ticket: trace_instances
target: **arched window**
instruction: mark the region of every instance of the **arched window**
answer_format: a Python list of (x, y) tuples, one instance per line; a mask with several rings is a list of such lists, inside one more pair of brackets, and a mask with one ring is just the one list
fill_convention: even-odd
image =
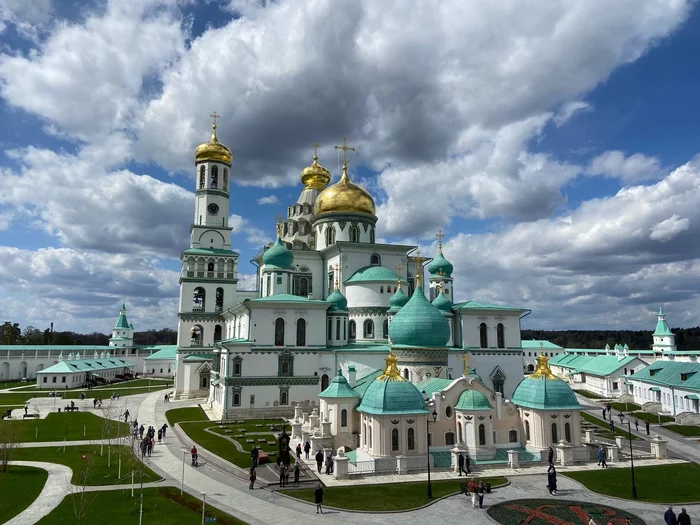
[(285, 324), (283, 318), (277, 318), (275, 321), (275, 333), (274, 346), (284, 346), (285, 336)]
[(204, 189), (205, 187), (205, 169), (206, 169), (204, 165), (201, 165), (199, 171), (200, 175), (199, 180), (199, 189)]
[(288, 397), (287, 392), (282, 391), (280, 395), (280, 405), (287, 405)]
[(530, 372), (534, 372), (534, 365), (530, 364), (529, 364), (527, 368), (527, 371)]
[(508, 437), (509, 443), (515, 443), (518, 441), (517, 430), (509, 430), (508, 435)]
[(453, 415), (453, 411), (452, 407), (448, 405), (448, 406), (445, 407), (445, 417), (449, 419), (451, 419)]
[(486, 439), (485, 426), (484, 424), (480, 424), (478, 428), (478, 432), (479, 446), (485, 446), (486, 444)]
[(370, 265), (373, 266), (377, 266), (381, 265), (381, 259), (379, 255), (375, 253), (376, 254), (372, 254), (370, 258)]
[(410, 379), (409, 378), (409, 369), (407, 368), (405, 368), (403, 372), (403, 375), (406, 380)]
[(327, 246), (329, 246), (335, 243), (335, 228), (331, 225), (330, 224), (327, 228), (326, 233), (326, 242)]
[(214, 329), (214, 342), (220, 342), (222, 338), (222, 326), (217, 324)]
[(446, 446), (455, 444), (455, 436), (454, 432), (448, 432), (446, 433), (445, 434), (445, 444)]
[(367, 444), (367, 427), (365, 423), (363, 423), (363, 429), (362, 434), (363, 446), (366, 446)]
[(306, 346), (306, 321), (303, 319), (298, 319), (297, 323), (296, 332), (296, 346)]
[(399, 449), (399, 433), (398, 429), (394, 428), (391, 435), (392, 451), (398, 451)]
[(349, 339), (353, 340), (356, 339), (356, 323), (354, 320), (350, 320), (348, 325), (349, 333)]
[(220, 287), (216, 289), (215, 298), (215, 311), (220, 314), (223, 310), (224, 294), (224, 290)]
[(271, 275), (268, 274), (266, 278), (266, 295), (272, 295), (271, 280)]
[(497, 347), (500, 348), (505, 348), (504, 331), (504, 326), (502, 323), (498, 323), (497, 328)]
[(565, 423), (565, 438), (566, 442), (570, 443), (571, 441), (571, 432), (570, 423), (566, 422), (568, 423)]
[(240, 406), (241, 402), (240, 395), (240, 393), (234, 393), (233, 396), (233, 406)]
[(322, 391), (328, 388), (329, 384), (329, 377), (327, 374), (323, 374), (321, 377), (321, 391)]
[(382, 293), (383, 295), (384, 291), (384, 286), (380, 286), (380, 293)]
[(382, 337), (383, 339), (387, 339), (388, 337), (388, 331), (389, 327), (388, 320), (384, 320), (383, 325), (383, 330)]
[(372, 448), (372, 430), (371, 426), (372, 425), (368, 426), (368, 444), (369, 448)]
[(458, 437), (459, 443), (463, 443), (463, 432), (462, 425), (460, 422), (458, 425)]
[(224, 168), (223, 175), (223, 190), (227, 192), (228, 190), (228, 177), (229, 171), (228, 173), (228, 168)]
[(299, 279), (299, 295), (303, 297), (307, 297), (308, 295), (308, 279), (307, 277), (303, 277)]
[(480, 331), (480, 347), (483, 348), (488, 348), (488, 344), (487, 327), (486, 323), (481, 323), (479, 327)]
[(552, 423), (551, 427), (551, 431), (552, 443), (554, 444), (558, 443), (558, 431), (556, 423)]
[(214, 272), (215, 270), (215, 265), (213, 262), (209, 262), (207, 266), (207, 271), (210, 272)]
[(374, 338), (374, 324), (372, 320), (368, 319), (364, 321), (363, 326), (363, 334), (364, 338)]
[(332, 319), (330, 318), (328, 318), (327, 325), (327, 339), (330, 341), (332, 338), (332, 327), (333, 329)]
[(334, 290), (334, 271), (332, 267), (329, 267), (328, 272), (328, 295), (330, 295)]
[(341, 323), (340, 318), (337, 318), (336, 321), (336, 327), (335, 338), (336, 340), (340, 340), (340, 329)]
[(193, 306), (192, 310), (195, 312), (203, 312), (205, 309), (205, 299), (206, 294), (204, 288), (198, 287), (193, 290)]
[(530, 440), (530, 426), (529, 421), (525, 421), (525, 427), (526, 437), (526, 441), (529, 442)]
[(415, 433), (413, 428), (409, 428), (407, 432), (407, 446), (408, 450), (415, 450)]
[(210, 187), (211, 189), (215, 189), (217, 188), (218, 180), (218, 166), (214, 165), (211, 169), (211, 179)]
[(348, 426), (347, 417), (347, 411), (346, 409), (342, 409), (341, 412), (341, 427), (346, 427)]
[(350, 242), (356, 243), (359, 242), (359, 235), (358, 228), (352, 225), (349, 229), (349, 236)]
[(241, 374), (241, 362), (239, 361), (234, 361), (233, 364), (233, 376), (240, 376)]

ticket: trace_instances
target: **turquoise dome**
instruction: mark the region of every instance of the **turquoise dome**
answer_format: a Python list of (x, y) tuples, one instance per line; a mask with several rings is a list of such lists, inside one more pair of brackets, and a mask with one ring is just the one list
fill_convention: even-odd
[(389, 300), (389, 305), (391, 310), (397, 311), (401, 308), (408, 302), (409, 298), (406, 296), (401, 288), (398, 288), (396, 292), (393, 294)]
[(376, 380), (372, 380), (362, 396), (361, 403), (357, 408), (359, 412), (376, 415), (426, 414), (430, 412), (426, 407), (423, 396), (414, 384), (404, 379), (400, 374), (396, 366), (396, 359), (391, 353), (386, 359), (386, 369)]
[(347, 300), (343, 294), (336, 288), (328, 297), (325, 301), (331, 304), (331, 308), (335, 310), (346, 311), (348, 305)]
[(291, 251), (286, 248), (279, 237), (278, 237), (273, 246), (266, 251), (263, 256), (263, 262), (266, 267), (276, 267), (282, 269), (292, 269), (294, 257)]
[(483, 393), (476, 390), (465, 390), (460, 396), (457, 403), (454, 408), (456, 410), (475, 411), (492, 410), (492, 405)]
[(449, 298), (448, 299), (442, 290), (439, 295), (434, 299), (432, 303), (436, 308), (442, 312), (451, 312), (452, 308), (452, 303)]
[(438, 276), (451, 277), (454, 268), (452, 264), (443, 256), (442, 249), (440, 249), (438, 256), (434, 259), (428, 264), (428, 270), (432, 276)]
[(324, 398), (355, 398), (360, 397), (359, 393), (352, 389), (343, 374), (341, 369), (339, 368), (336, 375), (332, 380), (327, 388), (319, 394), (319, 397)]
[(525, 408), (547, 410), (578, 410), (582, 408), (577, 400), (574, 392), (567, 383), (553, 375), (548, 365), (546, 356), (540, 354), (537, 359), (537, 369), (529, 376), (523, 379), (516, 388), (512, 398), (512, 404)]
[(389, 328), (389, 336), (393, 345), (402, 345), (416, 347), (427, 347), (432, 348), (445, 347), (450, 337), (449, 323), (442, 313), (426, 299), (421, 286), (417, 286), (412, 296), (393, 318)]

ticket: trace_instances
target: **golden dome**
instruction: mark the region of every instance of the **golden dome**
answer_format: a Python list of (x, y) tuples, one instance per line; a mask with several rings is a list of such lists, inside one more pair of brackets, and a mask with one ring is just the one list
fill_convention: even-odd
[(195, 162), (208, 161), (220, 162), (230, 166), (232, 162), (232, 152), (224, 145), (218, 141), (216, 132), (217, 130), (217, 126), (215, 122), (212, 125), (212, 135), (210, 141), (202, 144), (197, 147), (195, 151)]
[(329, 171), (318, 163), (318, 158), (316, 154), (313, 155), (313, 163), (309, 166), (303, 169), (301, 173), (301, 180), (304, 185), (305, 189), (311, 189), (324, 190), (330, 181), (331, 179), (331, 175)]
[(347, 172), (347, 163), (344, 163), (342, 175), (341, 179), (335, 184), (328, 187), (320, 193), (316, 199), (314, 206), (314, 214), (318, 215), (332, 213), (341, 213), (345, 212), (354, 213), (360, 213), (375, 216), (375, 204), (372, 197), (367, 190), (351, 182), (348, 177)]

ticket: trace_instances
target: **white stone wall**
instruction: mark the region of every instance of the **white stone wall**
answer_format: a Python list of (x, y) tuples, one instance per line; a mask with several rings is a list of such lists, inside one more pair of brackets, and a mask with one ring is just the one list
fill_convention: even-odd
[[(370, 342), (377, 341), (385, 341), (388, 339), (384, 337), (384, 321), (388, 319), (388, 314), (362, 314), (351, 312), (349, 316), (349, 321), (354, 321), (356, 326), (356, 336), (355, 341), (366, 341)], [(364, 322), (370, 319), (374, 325), (373, 337), (365, 337), (364, 330)], [(386, 336), (388, 337), (388, 328)]]
[[(571, 441), (567, 442), (567, 444), (577, 447), (581, 446), (581, 442), (580, 411), (576, 410), (556, 411), (543, 411), (524, 408), (518, 408), (523, 427), (523, 434), (526, 440), (526, 444), (529, 449), (536, 450), (543, 450), (565, 439), (566, 435), (566, 424), (569, 424)], [(553, 443), (552, 436), (552, 425), (556, 425), (557, 429), (557, 441)], [(527, 427), (529, 423), (529, 440), (527, 440)]]
[(394, 288), (398, 286), (397, 281), (393, 280), (388, 281), (348, 284), (345, 289), (345, 295), (348, 301), (349, 307), (389, 307), (389, 300), (393, 294)]
[[(634, 402), (640, 406), (650, 402), (657, 402), (661, 403), (661, 413), (672, 415), (677, 415), (685, 412), (700, 413), (700, 406), (697, 400), (690, 399), (686, 396), (699, 394), (697, 392), (680, 388), (672, 388), (660, 385), (655, 385), (629, 379), (633, 389), (631, 392), (634, 396)], [(659, 392), (651, 391), (650, 387), (657, 387), (661, 390)]]
[[(494, 350), (485, 352), (475, 351), (467, 354), (469, 358), (469, 367), (474, 368), (489, 389), (493, 387), (492, 377), (498, 367), (502, 370), (506, 378), (504, 382), (504, 395), (506, 399), (510, 399), (519, 383), (523, 378), (522, 359), (519, 350)], [(450, 351), (448, 355), (448, 371), (454, 379), (462, 376), (464, 367), (462, 359), (464, 353), (460, 352)]]
[[(296, 326), (297, 320), (302, 318), (306, 320), (306, 347), (326, 347), (326, 305), (308, 305), (291, 303), (275, 305), (258, 305), (253, 302), (250, 306), (252, 313), (252, 322), (251, 339), (256, 345), (273, 346), (275, 341), (275, 335), (274, 324), (276, 319), (281, 317), (285, 322), (285, 346), (293, 347), (297, 344), (296, 335)], [(247, 326), (245, 321), (248, 316), (242, 316), (242, 322), (243, 337), (245, 337)]]
[(143, 371), (145, 374), (149, 374), (155, 377), (170, 378), (174, 376), (175, 366), (175, 359), (153, 359), (144, 361)]
[(501, 322), (504, 326), (504, 340), (506, 348), (521, 348), (520, 320), (520, 313), (512, 314), (501, 312), (496, 313), (490, 312), (481, 312), (469, 310), (461, 310), (462, 346), (476, 348), (480, 348), (480, 324), (485, 322), (487, 326), (488, 344), (488, 348), (497, 348), (497, 325)]

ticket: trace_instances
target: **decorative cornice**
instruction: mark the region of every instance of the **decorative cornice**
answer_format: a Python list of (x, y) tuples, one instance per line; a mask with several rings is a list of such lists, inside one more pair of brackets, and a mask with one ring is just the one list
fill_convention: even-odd
[(183, 321), (194, 322), (206, 322), (215, 321), (224, 322), (223, 314), (217, 313), (195, 312), (187, 313), (179, 313), (177, 317)]
[(287, 376), (283, 377), (273, 376), (267, 377), (228, 377), (224, 378), (226, 386), (281, 386), (320, 385), (320, 378), (316, 376)]
[(195, 192), (196, 196), (203, 195), (218, 195), (227, 198), (229, 198), (229, 193), (226, 192), (222, 190), (214, 189), (200, 189)]
[(186, 282), (206, 283), (217, 284), (238, 284), (238, 279), (236, 278), (228, 279), (224, 278), (216, 279), (208, 279), (192, 277), (180, 277), (179, 283)]
[(386, 315), (390, 307), (350, 307), (348, 310), (350, 315), (364, 315), (377, 316)]

